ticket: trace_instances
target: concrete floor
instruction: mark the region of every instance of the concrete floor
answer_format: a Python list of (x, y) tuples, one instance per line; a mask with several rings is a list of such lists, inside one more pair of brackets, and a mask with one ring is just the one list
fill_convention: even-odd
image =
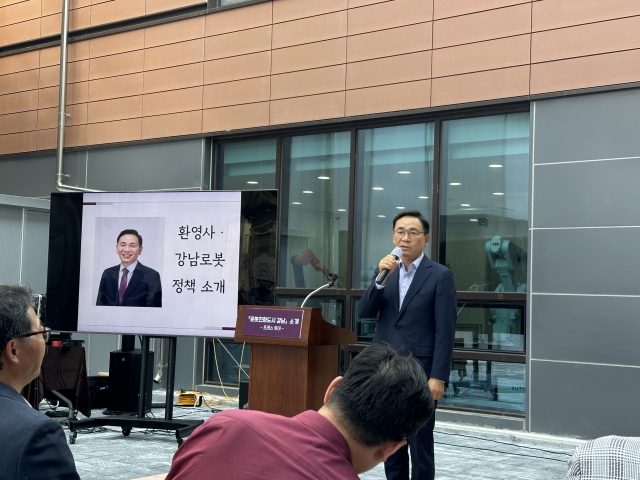
[[(526, 480), (547, 480), (564, 478), (571, 452), (581, 441), (573, 439), (537, 435), (511, 431), (467, 426), (436, 421), (435, 441), (436, 473), (437, 480)], [(147, 478), (161, 480), (168, 471), (177, 445), (173, 432), (134, 430), (126, 438), (119, 427), (103, 427), (87, 431), (79, 431), (75, 444), (70, 445), (81, 479), (114, 479), (125, 480)], [(174, 407), (174, 418), (185, 417), (195, 419), (205, 419), (212, 415), (211, 408), (202, 407)], [(383, 465), (378, 466), (360, 477), (364, 480), (385, 480)], [(224, 400), (215, 406), (221, 409), (238, 407), (232, 400)], [(164, 417), (164, 409), (153, 409), (153, 416)], [(102, 416), (102, 410), (94, 410), (92, 416)], [(154, 392), (154, 401), (160, 400), (155, 396), (163, 394)], [(46, 411), (47, 407), (43, 406), (41, 410)]]

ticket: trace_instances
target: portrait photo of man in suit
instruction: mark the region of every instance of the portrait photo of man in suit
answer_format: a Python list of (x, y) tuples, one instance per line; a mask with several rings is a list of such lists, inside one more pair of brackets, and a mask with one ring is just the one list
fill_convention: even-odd
[[(361, 318), (374, 318), (379, 315), (377, 327), (372, 343), (386, 343), (398, 351), (410, 352), (420, 362), (428, 378), (428, 386), (435, 401), (443, 396), (450, 369), (456, 325), (456, 291), (451, 270), (427, 258), (423, 251), (429, 240), (429, 224), (419, 211), (407, 210), (397, 214), (393, 221), (392, 241), (395, 246), (401, 249), (401, 258), (397, 259), (390, 254), (381, 259), (370, 284), (359, 304), (359, 314)], [(435, 414), (417, 434), (407, 438), (408, 444), (385, 460), (385, 473), (388, 480), (433, 480), (435, 476), (433, 428), (435, 423)], [(379, 284), (375, 281), (379, 273), (385, 269), (390, 272)], [(411, 476), (409, 472), (409, 450), (411, 455)]]
[(105, 269), (102, 274), (97, 295), (96, 306), (103, 306), (157, 307), (162, 307), (162, 291), (160, 275), (157, 271), (142, 264), (137, 260), (143, 250), (143, 238), (135, 229), (125, 229), (117, 236), (116, 251), (121, 264)]

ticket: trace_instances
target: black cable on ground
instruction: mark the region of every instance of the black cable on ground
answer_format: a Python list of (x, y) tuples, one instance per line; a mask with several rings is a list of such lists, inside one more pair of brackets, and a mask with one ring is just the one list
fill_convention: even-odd
[(572, 454), (567, 452), (557, 451), (548, 450), (531, 446), (520, 445), (520, 444), (509, 442), (505, 442), (497, 440), (480, 437), (476, 436), (445, 432), (438, 431), (434, 431), (434, 433), (453, 436), (457, 436), (475, 439), (516, 447), (530, 449), (558, 455), (564, 455), (571, 456)]
[(548, 460), (565, 463), (569, 461), (565, 459), (558, 459), (554, 458), (523, 454), (521, 453), (514, 453), (496, 450), (492, 449), (482, 448), (470, 446), (460, 445), (437, 442), (436, 445), (444, 445), (461, 448), (473, 449), (481, 451), (489, 451), (508, 455), (533, 458)]

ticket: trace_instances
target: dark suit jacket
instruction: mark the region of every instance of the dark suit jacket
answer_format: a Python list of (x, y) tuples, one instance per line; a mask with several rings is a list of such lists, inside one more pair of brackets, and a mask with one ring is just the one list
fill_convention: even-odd
[(359, 306), (360, 318), (374, 318), (379, 312), (380, 316), (372, 343), (386, 342), (397, 350), (409, 351), (420, 361), (428, 377), (448, 381), (451, 362), (457, 315), (456, 310), (456, 293), (452, 272), (447, 268), (430, 260), (425, 256), (419, 265), (401, 307), (399, 303), (399, 268), (389, 275), (383, 289), (376, 289), (375, 280), (378, 273), (377, 268), (370, 285), (361, 300)]
[(72, 454), (67, 444), (63, 430), (59, 423), (32, 408), (19, 393), (7, 385), (0, 383), (0, 468), (0, 477), (4, 479), (45, 480), (56, 480), (79, 479)]
[[(162, 293), (160, 276), (158, 272), (138, 262), (123, 297), (123, 306), (148, 307), (162, 307)], [(96, 302), (96, 305), (113, 306), (118, 306), (118, 280), (120, 264), (113, 267), (105, 269), (102, 275)]]

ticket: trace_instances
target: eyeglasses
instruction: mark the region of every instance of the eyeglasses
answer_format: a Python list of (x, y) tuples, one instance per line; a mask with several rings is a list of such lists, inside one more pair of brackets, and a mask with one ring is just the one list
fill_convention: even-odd
[(401, 229), (396, 229), (398, 230), (393, 230), (394, 235), (399, 238), (403, 238), (408, 232), (409, 237), (412, 238), (417, 238), (421, 235), (425, 235), (423, 231), (413, 230), (413, 229), (408, 231)]
[(29, 333), (21, 335), (16, 336), (15, 338), (25, 338), (40, 334), (42, 334), (45, 343), (48, 342), (50, 336), (51, 328), (45, 326), (44, 330)]

